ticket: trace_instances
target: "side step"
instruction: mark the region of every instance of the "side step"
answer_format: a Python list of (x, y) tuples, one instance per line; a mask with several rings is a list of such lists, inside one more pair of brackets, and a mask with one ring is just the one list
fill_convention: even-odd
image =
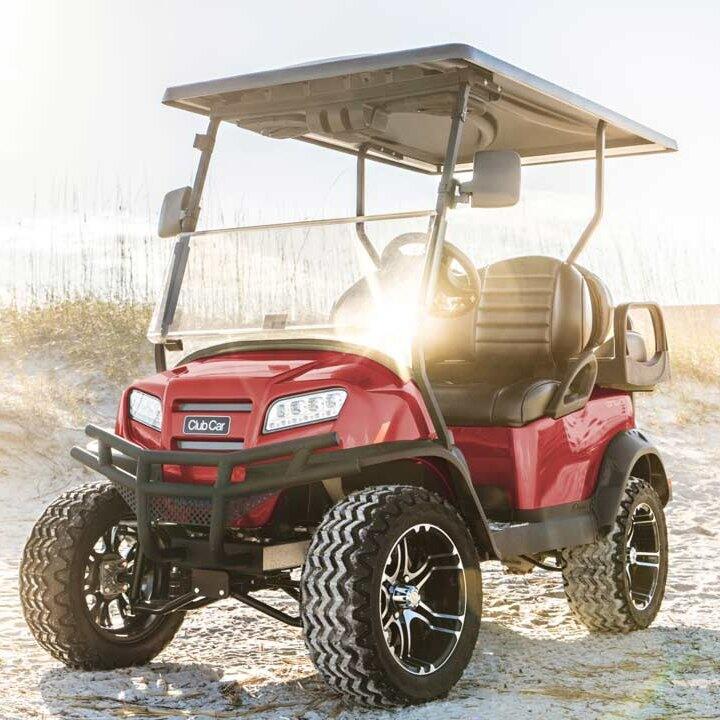
[(531, 555), (594, 542), (598, 537), (594, 516), (590, 513), (553, 519), (538, 522), (511, 523), (490, 522), (489, 525), (500, 560), (525, 555)]

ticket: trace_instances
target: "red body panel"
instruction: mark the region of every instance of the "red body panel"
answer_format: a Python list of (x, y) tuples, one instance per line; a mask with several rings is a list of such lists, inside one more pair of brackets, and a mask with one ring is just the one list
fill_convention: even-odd
[(593, 494), (601, 461), (607, 444), (617, 433), (634, 427), (634, 416), (631, 395), (597, 388), (586, 407), (559, 419), (543, 418), (519, 428), (489, 427), (453, 427), (452, 431), (457, 445), (461, 448), (469, 465), (473, 481), (477, 485), (493, 485), (502, 487), (507, 493), (510, 506), (519, 510), (531, 510), (584, 500)]
[[(246, 448), (333, 431), (338, 433), (343, 449), (375, 443), (436, 437), (419, 390), (412, 381), (403, 379), (386, 367), (366, 357), (334, 351), (292, 350), (268, 352), (245, 352), (197, 360), (134, 383), (133, 387), (160, 397), (164, 408), (162, 434), (129, 419), (127, 408), (128, 389), (122, 397), (116, 428), (117, 433), (147, 448), (177, 449), (179, 440), (204, 438), (183, 434), (183, 419), (188, 413), (179, 410), (181, 402), (251, 402), (252, 412), (220, 412), (231, 417), (230, 434), (222, 439), (242, 441)], [(627, 393), (597, 389), (585, 408), (558, 420), (543, 418), (520, 428), (486, 427), (452, 427), (455, 442), (466, 456), (475, 485), (495, 485), (505, 489), (511, 507), (525, 511), (583, 500), (592, 495), (604, 449), (616, 433), (634, 427), (632, 399)], [(261, 433), (268, 404), (277, 398), (330, 387), (342, 387), (348, 391), (348, 398), (337, 420), (265, 434)], [(209, 484), (215, 481), (214, 468), (164, 466), (164, 477), (171, 481)], [(279, 496), (274, 495), (244, 516), (237, 526), (258, 527), (269, 521)], [(232, 481), (242, 482), (243, 471), (237, 469)]]
[[(183, 434), (183, 418), (189, 414), (212, 414), (180, 412), (179, 405), (183, 402), (252, 402), (252, 412), (220, 413), (231, 417), (230, 434), (221, 439), (243, 441), (246, 448), (319, 434), (332, 430), (338, 433), (342, 449), (377, 443), (434, 437), (434, 431), (419, 390), (411, 380), (403, 380), (383, 365), (361, 356), (333, 351), (296, 350), (275, 351), (269, 352), (247, 352), (197, 360), (137, 382), (132, 386), (161, 398), (163, 405), (163, 428), (162, 434), (131, 420), (127, 413), (127, 390), (121, 401), (116, 430), (121, 435), (145, 447), (175, 449), (180, 439), (216, 439)], [(266, 410), (275, 398), (339, 386), (349, 392), (340, 416), (335, 420), (266, 434), (262, 433)], [(164, 477), (173, 481), (211, 484), (215, 478), (215, 468), (164, 466)], [(259, 526), (269, 521), (278, 496), (273, 496), (242, 519), (241, 526)], [(242, 469), (237, 469), (232, 481), (243, 481)]]

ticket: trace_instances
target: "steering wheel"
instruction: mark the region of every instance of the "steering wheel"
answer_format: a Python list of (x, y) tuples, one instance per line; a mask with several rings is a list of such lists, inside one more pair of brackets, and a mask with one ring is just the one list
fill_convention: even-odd
[[(474, 310), (480, 295), (480, 279), (477, 269), (471, 259), (458, 248), (445, 241), (437, 281), (437, 292), (430, 309), (431, 314), (440, 317), (457, 317)], [(400, 262), (406, 262), (423, 256), (402, 252), (403, 248), (413, 245), (427, 246), (427, 234), (412, 232), (402, 234), (392, 240), (383, 250), (380, 260), (380, 269), (388, 269)]]

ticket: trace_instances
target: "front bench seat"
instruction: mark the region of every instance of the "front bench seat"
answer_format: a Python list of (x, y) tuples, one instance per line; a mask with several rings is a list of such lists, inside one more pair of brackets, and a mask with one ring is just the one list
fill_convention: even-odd
[[(543, 417), (557, 400), (556, 395), (576, 359), (599, 346), (607, 337), (612, 315), (612, 305), (606, 288), (596, 276), (554, 258), (530, 256), (496, 262), (481, 271), (481, 292), (476, 312), (451, 321), (443, 328), (436, 319), (426, 337), (437, 338), (432, 345), (426, 344), (429, 377), (447, 424), (459, 426), (489, 425), (518, 427)], [(594, 373), (580, 400), (586, 402), (594, 381)]]
[(504, 385), (482, 382), (459, 383), (445, 382), (432, 384), (446, 423), (453, 426), (500, 426), (519, 427), (542, 417), (560, 385), (560, 381), (549, 379), (529, 379)]

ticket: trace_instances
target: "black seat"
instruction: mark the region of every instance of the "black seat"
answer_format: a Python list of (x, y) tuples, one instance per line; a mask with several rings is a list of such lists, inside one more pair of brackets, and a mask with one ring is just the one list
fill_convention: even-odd
[(432, 319), (425, 337), (425, 350), (429, 377), (446, 421), (450, 425), (470, 425), (521, 426), (548, 414), (556, 417), (584, 406), (594, 385), (597, 364), (592, 351), (605, 340), (610, 326), (612, 305), (608, 291), (598, 278), (583, 269), (549, 257), (521, 257), (495, 263), (481, 271), (481, 292), (476, 312), (450, 320)]
[(505, 385), (501, 385), (485, 382), (469, 382), (455, 383), (449, 382), (433, 383), (434, 390), (447, 424), (458, 426), (484, 426), (493, 425), (519, 427), (543, 416), (560, 384), (558, 380), (544, 379), (521, 380)]

